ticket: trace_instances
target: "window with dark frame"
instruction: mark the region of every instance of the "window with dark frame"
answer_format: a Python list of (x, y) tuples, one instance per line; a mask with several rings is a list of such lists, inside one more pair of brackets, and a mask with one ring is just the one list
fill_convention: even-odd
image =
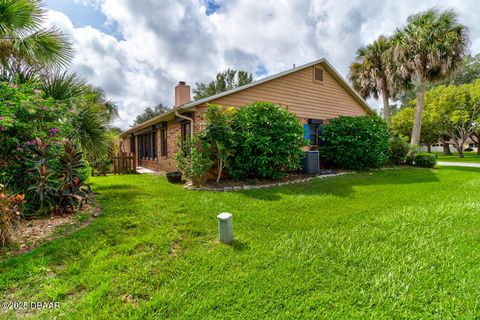
[(310, 124), (309, 127), (310, 136), (309, 141), (310, 139), (310, 145), (319, 145), (319, 125), (315, 124)]
[(160, 131), (161, 137), (161, 156), (166, 157), (167, 157), (167, 129), (163, 129)]
[(182, 141), (185, 141), (187, 137), (191, 137), (190, 122), (186, 122), (181, 124), (181, 135)]
[[(182, 144), (186, 139), (191, 137), (191, 133), (190, 122), (185, 122), (181, 124), (181, 138)], [(185, 150), (185, 155), (188, 155), (190, 150)]]
[(156, 132), (153, 132), (145, 134), (139, 136), (139, 157), (144, 160), (155, 160), (156, 158)]
[(130, 137), (130, 153), (135, 153), (136, 149), (135, 142), (135, 137), (131, 136), (133, 137)]
[(322, 144), (321, 138), (321, 134), (323, 126), (323, 120), (317, 119), (308, 119), (308, 125), (309, 137), (310, 145), (313, 146), (318, 146)]

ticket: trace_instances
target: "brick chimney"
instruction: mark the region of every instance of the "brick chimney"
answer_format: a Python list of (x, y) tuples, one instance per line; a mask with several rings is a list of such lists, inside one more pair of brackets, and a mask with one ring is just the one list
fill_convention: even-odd
[(186, 85), (185, 81), (180, 81), (178, 85), (175, 88), (175, 107), (177, 107), (185, 104), (191, 101), (190, 98), (190, 86)]

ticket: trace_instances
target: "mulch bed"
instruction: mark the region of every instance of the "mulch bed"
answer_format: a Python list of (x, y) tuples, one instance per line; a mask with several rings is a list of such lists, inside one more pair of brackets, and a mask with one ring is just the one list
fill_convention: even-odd
[[(72, 233), (89, 225), (101, 212), (100, 208), (86, 205), (82, 211), (74, 213), (70, 213), (63, 215), (57, 215), (42, 217), (37, 217), (30, 219), (21, 220), (18, 227), (11, 236), (11, 243), (7, 248), (6, 252), (2, 252), (0, 247), (0, 256), (6, 253), (11, 256), (24, 253), (30, 251), (45, 242), (55, 240), (53, 239), (64, 237)], [(87, 213), (89, 214), (88, 218), (84, 221), (80, 221), (79, 216)], [(56, 231), (60, 231), (59, 234), (55, 234)]]

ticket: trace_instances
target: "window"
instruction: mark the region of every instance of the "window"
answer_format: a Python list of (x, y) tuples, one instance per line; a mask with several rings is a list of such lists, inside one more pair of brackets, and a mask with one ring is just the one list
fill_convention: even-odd
[(316, 67), (314, 67), (314, 81), (317, 82), (323, 82), (323, 69)]
[(163, 129), (160, 131), (161, 137), (161, 156), (166, 157), (167, 155), (167, 129)]
[(135, 153), (135, 137), (131, 136), (133, 137), (130, 137), (130, 153)]
[(309, 142), (310, 140), (310, 145), (319, 145), (319, 133), (319, 125), (311, 124), (309, 126), (310, 135)]
[(308, 119), (308, 124), (305, 124), (304, 127), (305, 135), (305, 139), (309, 141), (309, 145), (314, 146), (316, 146), (321, 145), (322, 141), (321, 140), (321, 133), (323, 126), (323, 120), (315, 119)]
[[(182, 142), (184, 141), (191, 136), (190, 123), (191, 122), (186, 122), (181, 124), (181, 138)], [(187, 155), (189, 154), (189, 150), (186, 150), (185, 148), (185, 155)]]
[(190, 127), (190, 122), (186, 122), (181, 124), (181, 138), (183, 142), (186, 138), (191, 136)]
[(145, 134), (139, 136), (139, 156), (141, 159), (148, 160), (155, 160), (156, 158), (156, 132), (153, 132)]

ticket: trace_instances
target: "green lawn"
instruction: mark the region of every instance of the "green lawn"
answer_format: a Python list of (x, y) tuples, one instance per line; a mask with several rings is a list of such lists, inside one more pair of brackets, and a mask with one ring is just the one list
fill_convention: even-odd
[[(456, 318), (471, 319), (480, 315), (480, 169), (445, 167), (439, 169), (397, 169), (349, 175), (276, 188), (227, 193), (187, 191), (157, 176), (112, 176), (93, 179), (93, 186), (103, 208), (103, 214), (89, 226), (65, 238), (56, 240), (21, 256), (0, 260), (0, 290), (4, 300), (39, 301), (55, 300), (61, 302), (58, 310), (18, 313), (37, 318), (109, 319), (122, 318), (145, 319), (179, 318), (192, 319), (235, 319), (388, 318)], [(217, 243), (217, 214), (224, 211), (233, 213), (237, 242), (233, 247)]]
[(480, 163), (480, 156), (477, 155), (476, 151), (474, 152), (465, 152), (464, 154), (465, 158), (459, 158), (458, 153), (453, 153), (452, 155), (448, 156), (443, 155), (443, 153), (439, 152), (435, 152), (433, 153), (437, 155), (437, 160), (439, 161), (452, 162), (465, 162), (476, 163)]

